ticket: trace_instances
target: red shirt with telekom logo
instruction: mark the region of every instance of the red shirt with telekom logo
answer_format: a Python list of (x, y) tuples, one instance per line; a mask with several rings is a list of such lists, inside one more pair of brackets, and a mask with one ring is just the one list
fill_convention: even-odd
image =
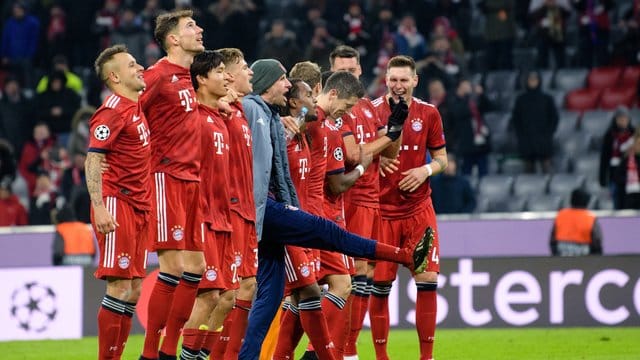
[[(328, 151), (326, 171), (326, 177), (346, 172), (345, 171), (344, 158), (345, 154), (342, 136), (342, 130), (336, 126), (331, 124), (327, 120), (327, 127)], [(327, 181), (325, 179), (324, 190), (324, 202), (323, 206), (325, 218), (345, 226), (344, 205), (344, 198), (343, 193), (337, 194), (333, 194), (330, 189)]]
[(301, 137), (295, 137), (288, 143), (287, 147), (290, 175), (297, 194), (301, 209), (307, 210), (308, 194), (308, 182), (311, 166), (311, 156), (309, 144), (307, 142), (304, 138), (304, 133)]
[(229, 134), (230, 155), (232, 160), (229, 164), (230, 177), (228, 181), (230, 188), (230, 194), (231, 210), (237, 213), (246, 220), (255, 222), (256, 218), (256, 210), (253, 192), (253, 164), (252, 141), (252, 135), (240, 101), (237, 101), (230, 104), (232, 111), (229, 117), (225, 117), (225, 120)]
[(164, 172), (175, 178), (188, 181), (199, 181), (200, 155), (200, 146), (194, 146), (194, 140), (200, 138), (200, 130), (201, 126), (198, 121), (196, 111), (198, 106), (191, 80), (189, 69), (172, 63), (164, 57), (144, 72), (144, 78), (147, 86), (140, 98), (142, 109), (146, 115), (153, 136), (151, 168), (151, 172)]
[(311, 154), (311, 168), (308, 183), (308, 210), (311, 214), (323, 217), (323, 204), (324, 200), (323, 191), (327, 161), (328, 149), (326, 129), (326, 117), (325, 113), (320, 107), (316, 107), (317, 120), (309, 123), (307, 126), (307, 132), (311, 140), (310, 148)]

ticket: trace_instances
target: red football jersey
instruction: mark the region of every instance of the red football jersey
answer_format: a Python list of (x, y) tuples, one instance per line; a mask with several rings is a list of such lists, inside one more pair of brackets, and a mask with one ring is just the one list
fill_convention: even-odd
[(229, 172), (229, 134), (222, 115), (216, 110), (200, 103), (198, 114), (202, 129), (201, 133), (202, 157), (201, 175), (203, 180), (201, 184), (201, 205), (204, 221), (210, 225), (213, 231), (232, 231), (230, 219)]
[(253, 170), (252, 137), (240, 100), (230, 104), (233, 111), (229, 117), (225, 117), (229, 137), (230, 155), (233, 160), (229, 162), (229, 166), (230, 178), (228, 179), (230, 195), (231, 209), (237, 213), (246, 220), (255, 222), (256, 218), (256, 210), (253, 192)]
[(201, 129), (196, 112), (198, 106), (191, 80), (189, 69), (169, 62), (165, 57), (143, 73), (147, 86), (140, 99), (143, 110), (147, 117), (151, 132), (153, 134), (151, 172), (164, 172), (176, 178), (188, 181), (199, 181), (200, 155), (200, 147), (193, 145), (193, 139), (199, 138)]
[[(378, 131), (384, 128), (370, 100), (366, 98), (361, 98), (348, 115), (343, 116), (343, 127), (345, 136), (352, 134), (355, 138), (356, 144), (366, 144), (375, 141), (378, 137)], [(379, 208), (379, 196), (380, 192), (379, 179), (379, 156), (375, 156), (371, 164), (360, 178), (356, 182), (345, 194), (345, 204), (349, 205), (352, 204), (374, 208)]]
[(311, 140), (310, 148), (311, 154), (311, 169), (309, 175), (309, 179), (307, 183), (308, 188), (307, 207), (309, 212), (318, 216), (323, 216), (323, 189), (326, 170), (327, 158), (327, 150), (326, 117), (324, 111), (320, 108), (316, 106), (317, 121), (311, 122), (307, 125), (307, 132)]
[(307, 210), (308, 200), (308, 186), (307, 182), (309, 177), (311, 166), (311, 155), (310, 148), (303, 135), (303, 138), (295, 137), (288, 143), (287, 147), (290, 175), (297, 194), (301, 209)]
[[(337, 127), (328, 123), (327, 120), (326, 132), (328, 140), (328, 151), (326, 171), (326, 176), (328, 176), (345, 172), (344, 159), (344, 146), (342, 138), (342, 131)], [(328, 182), (325, 180), (324, 189), (324, 205), (323, 203), (324, 214), (326, 218), (343, 226), (345, 225), (344, 206), (344, 198), (343, 193), (337, 194), (332, 193), (328, 186)]]
[(102, 193), (103, 197), (111, 196), (124, 200), (136, 209), (147, 211), (151, 210), (151, 202), (150, 161), (151, 157), (150, 134), (147, 121), (139, 103), (134, 102), (124, 97), (114, 94), (107, 97), (104, 102), (89, 121), (90, 130), (89, 151), (106, 154), (106, 160), (109, 167), (102, 175)]
[[(401, 191), (397, 185), (405, 176), (400, 174), (409, 169), (425, 165), (427, 160), (427, 151), (441, 148), (445, 146), (445, 141), (441, 117), (436, 107), (414, 97), (409, 107), (409, 113), (403, 128), (402, 142), (399, 157), (400, 164), (398, 171), (385, 177), (380, 177), (380, 201), (381, 213), (384, 218), (402, 218), (410, 216), (416, 211), (423, 208), (426, 204), (431, 192), (429, 184), (429, 179), (413, 192)], [(388, 103), (384, 96), (372, 101), (380, 119), (386, 123), (391, 111)]]

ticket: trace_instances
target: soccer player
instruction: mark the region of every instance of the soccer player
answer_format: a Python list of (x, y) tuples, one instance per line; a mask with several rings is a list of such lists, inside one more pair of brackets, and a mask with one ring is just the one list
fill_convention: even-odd
[(232, 48), (218, 49), (222, 55), (225, 66), (225, 71), (230, 75), (227, 95), (226, 99), (231, 109), (231, 113), (225, 119), (229, 133), (229, 145), (233, 160), (229, 164), (230, 177), (228, 180), (230, 189), (231, 213), (231, 223), (233, 230), (231, 237), (235, 251), (235, 269), (240, 280), (240, 287), (237, 292), (234, 307), (224, 320), (222, 332), (214, 335), (218, 339), (214, 347), (210, 349), (214, 358), (219, 359), (237, 359), (247, 325), (247, 320), (256, 286), (255, 278), (258, 265), (258, 242), (256, 238), (256, 210), (253, 198), (253, 156), (251, 152), (251, 130), (244, 115), (241, 102), (243, 97), (252, 92), (251, 79), (253, 73), (244, 59), (244, 55), (240, 49)]
[[(99, 359), (120, 359), (131, 327), (132, 317), (140, 294), (141, 282), (146, 270), (146, 244), (151, 214), (150, 170), (149, 163), (151, 156), (149, 127), (138, 101), (139, 93), (145, 86), (143, 69), (121, 44), (103, 50), (94, 62), (97, 75), (112, 92), (90, 120), (90, 141), (85, 166), (86, 181), (92, 205), (91, 212), (92, 224), (98, 240), (100, 251), (100, 260), (94, 276), (107, 281), (106, 293), (98, 313), (98, 327)], [(103, 174), (100, 166), (105, 161), (111, 165)]]
[[(344, 194), (344, 206), (347, 230), (366, 238), (379, 239), (381, 218), (379, 208), (379, 154), (389, 158), (395, 158), (399, 152), (401, 129), (408, 113), (405, 103), (400, 106), (397, 113), (399, 123), (388, 132), (379, 118), (369, 98), (361, 97), (347, 115), (341, 117), (340, 121), (345, 150), (345, 162), (352, 168), (360, 162), (361, 153), (371, 154), (373, 158), (372, 165), (367, 168), (350, 190)], [(345, 351), (346, 359), (357, 359), (356, 343), (368, 306), (372, 283), (373, 271), (369, 266), (367, 259), (355, 259), (355, 274), (351, 283), (351, 302), (350, 323), (345, 324), (349, 328)], [(362, 72), (358, 50), (341, 44), (330, 55), (331, 71), (347, 71), (359, 78)]]
[[(433, 344), (436, 322), (436, 300), (437, 278), (439, 270), (439, 249), (436, 219), (430, 196), (429, 177), (443, 171), (447, 165), (447, 156), (441, 118), (436, 107), (412, 96), (418, 81), (414, 60), (407, 56), (396, 56), (389, 60), (386, 76), (387, 94), (372, 101), (380, 119), (387, 119), (402, 98), (409, 107), (409, 114), (403, 130), (401, 150), (398, 157), (398, 170), (388, 174), (380, 179), (380, 205), (382, 220), (380, 241), (392, 245), (400, 246), (407, 242), (413, 242), (427, 234), (429, 249), (427, 270), (423, 273), (413, 273), (417, 288), (416, 311), (416, 324), (420, 345), (421, 360), (432, 359)], [(376, 263), (374, 274), (374, 285), (369, 307), (373, 339), (377, 359), (389, 359), (386, 350), (389, 328), (388, 296), (397, 272), (397, 264), (382, 261)], [(431, 161), (427, 163), (427, 151), (430, 155)]]
[(205, 255), (206, 267), (193, 310), (189, 319), (184, 325), (182, 349), (180, 358), (186, 360), (195, 359), (200, 353), (208, 329), (216, 329), (221, 327), (225, 316), (232, 309), (234, 298), (234, 291), (238, 286), (235, 268), (235, 259), (234, 248), (231, 238), (230, 201), (228, 181), (230, 177), (229, 170), (230, 156), (229, 135), (225, 122), (226, 115), (221, 114), (218, 108), (218, 104), (221, 98), (227, 95), (227, 84), (230, 76), (225, 70), (222, 53), (213, 51), (206, 51), (195, 56), (190, 68), (192, 82), (198, 101), (199, 120), (202, 126), (201, 137), (202, 152), (200, 177), (207, 180), (201, 183), (201, 199), (200, 203), (204, 217), (204, 221), (201, 228), (202, 238), (205, 244)]
[[(151, 133), (155, 135), (152, 150), (151, 170), (154, 178), (154, 198), (157, 220), (155, 239), (152, 249), (158, 253), (160, 272), (152, 292), (148, 310), (148, 320), (143, 351), (141, 359), (175, 359), (180, 330), (190, 315), (205, 266), (203, 251), (204, 244), (200, 235), (201, 216), (199, 207), (200, 195), (200, 146), (193, 146), (194, 139), (200, 139), (201, 126), (197, 112), (197, 103), (189, 71), (194, 56), (204, 51), (201, 28), (196, 25), (189, 10), (163, 14), (157, 17), (154, 36), (168, 54), (145, 72), (147, 86), (140, 99), (143, 110), (147, 116)], [(166, 335), (159, 353), (158, 348), (162, 329), (166, 326)]]
[[(285, 106), (286, 100), (285, 95), (291, 85), (285, 76), (287, 71), (276, 59), (260, 59), (251, 66), (255, 75), (252, 79), (253, 93), (243, 99), (243, 106), (253, 134), (254, 176), (254, 197), (257, 208), (258, 258), (259, 264), (257, 276), (257, 296), (250, 314), (245, 340), (241, 348), (239, 359), (258, 360), (261, 344), (283, 296), (285, 275), (284, 246), (291, 245), (337, 251), (353, 256), (383, 259), (403, 263), (421, 272), (426, 260), (426, 248), (424, 238), (404, 248), (389, 246), (348, 233), (331, 222), (298, 209), (298, 199), (290, 178), (283, 125), (278, 114), (274, 109), (274, 105)], [(329, 101), (338, 109), (362, 92), (362, 86), (350, 73), (336, 73), (333, 80), (340, 89), (331, 94)]]

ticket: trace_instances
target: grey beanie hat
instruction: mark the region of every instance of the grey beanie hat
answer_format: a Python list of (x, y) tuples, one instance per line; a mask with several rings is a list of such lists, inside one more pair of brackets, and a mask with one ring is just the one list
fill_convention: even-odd
[(253, 93), (259, 95), (264, 93), (284, 74), (286, 74), (286, 70), (280, 62), (274, 59), (261, 59), (256, 61), (251, 65), (251, 69), (254, 73), (251, 82), (253, 86)]

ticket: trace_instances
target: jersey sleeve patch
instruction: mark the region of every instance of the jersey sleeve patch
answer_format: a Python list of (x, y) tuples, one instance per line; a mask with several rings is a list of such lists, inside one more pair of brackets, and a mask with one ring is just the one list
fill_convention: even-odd
[(102, 124), (102, 125), (97, 126), (94, 131), (94, 136), (97, 140), (101, 141), (105, 141), (110, 137), (111, 133), (111, 132), (110, 128), (106, 125)]

